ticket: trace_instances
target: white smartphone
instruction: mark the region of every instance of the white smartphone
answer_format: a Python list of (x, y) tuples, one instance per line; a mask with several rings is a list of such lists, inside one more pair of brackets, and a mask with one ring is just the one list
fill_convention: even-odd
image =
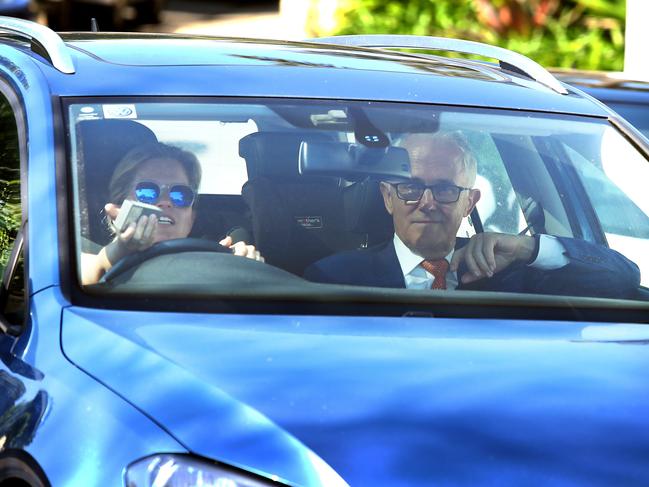
[(117, 232), (122, 232), (133, 222), (137, 222), (141, 216), (147, 216), (152, 214), (159, 215), (163, 212), (159, 207), (153, 205), (131, 200), (124, 200), (117, 217), (113, 224)]

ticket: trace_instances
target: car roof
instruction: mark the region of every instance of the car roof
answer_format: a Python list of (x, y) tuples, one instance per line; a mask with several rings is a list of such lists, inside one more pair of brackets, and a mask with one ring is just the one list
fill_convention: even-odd
[(649, 92), (649, 81), (634, 79), (627, 76), (622, 72), (617, 72), (595, 71), (553, 68), (549, 70), (558, 78), (568, 83), (586, 86), (604, 88), (608, 88), (624, 90), (643, 91)]
[(552, 69), (551, 72), (559, 79), (565, 83), (575, 86), (605, 102), (635, 103), (644, 104), (649, 104), (649, 81), (638, 80), (626, 77), (624, 73), (578, 70)]
[[(5, 41), (14, 43), (40, 65), (54, 96), (203, 96), (308, 98), (392, 101), (511, 109), (600, 116), (609, 116), (605, 109), (568, 87), (567, 94), (561, 94), (519, 72), (484, 62), (367, 48), (311, 42), (296, 42), (163, 34), (84, 33), (61, 33), (58, 47), (52, 52), (36, 43), (18, 40), (14, 36)], [(68, 59), (73, 72), (68, 74), (46, 58), (60, 55)]]

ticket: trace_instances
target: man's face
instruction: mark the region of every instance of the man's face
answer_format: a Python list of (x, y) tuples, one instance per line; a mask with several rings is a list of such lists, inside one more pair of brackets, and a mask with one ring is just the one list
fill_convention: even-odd
[[(481, 196), (479, 190), (462, 191), (457, 202), (444, 204), (435, 201), (430, 189), (427, 188), (419, 202), (409, 202), (399, 199), (394, 187), (386, 183), (381, 183), (381, 190), (387, 211), (392, 215), (395, 232), (408, 248), (422, 257), (433, 259), (445, 257), (455, 246), (456, 235), (463, 218), (468, 216)], [(440, 183), (449, 183), (463, 187), (471, 187), (474, 178), (465, 172), (460, 149), (451, 141), (435, 139), (428, 135), (413, 135), (402, 145), (409, 153), (411, 165), (411, 176), (413, 180), (429, 185)]]

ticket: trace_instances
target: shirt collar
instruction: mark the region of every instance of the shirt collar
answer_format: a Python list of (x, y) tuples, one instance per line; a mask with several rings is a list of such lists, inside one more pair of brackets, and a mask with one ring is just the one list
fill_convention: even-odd
[[(406, 276), (412, 273), (412, 271), (425, 259), (411, 251), (395, 233), (393, 238), (393, 242), (395, 250), (403, 275)], [(453, 250), (445, 257), (450, 264), (454, 251), (454, 250)]]

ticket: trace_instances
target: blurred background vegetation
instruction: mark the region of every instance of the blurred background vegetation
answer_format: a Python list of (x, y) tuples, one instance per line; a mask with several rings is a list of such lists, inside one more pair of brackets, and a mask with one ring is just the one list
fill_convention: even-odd
[(334, 15), (335, 21), (329, 27), (313, 22), (310, 29), (317, 35), (365, 34), (380, 33), (425, 35), (460, 38), (493, 44), (525, 54), (545, 66), (619, 71), (623, 69), (624, 53), (624, 33), (626, 6), (625, 0), (408, 0), (397, 1), (376, 0), (337, 0)]
[(21, 224), (20, 175), (18, 153), (18, 142), (16, 124), (12, 109), (8, 103), (1, 103), (0, 108), (0, 240), (0, 273), (7, 263), (14, 239)]

